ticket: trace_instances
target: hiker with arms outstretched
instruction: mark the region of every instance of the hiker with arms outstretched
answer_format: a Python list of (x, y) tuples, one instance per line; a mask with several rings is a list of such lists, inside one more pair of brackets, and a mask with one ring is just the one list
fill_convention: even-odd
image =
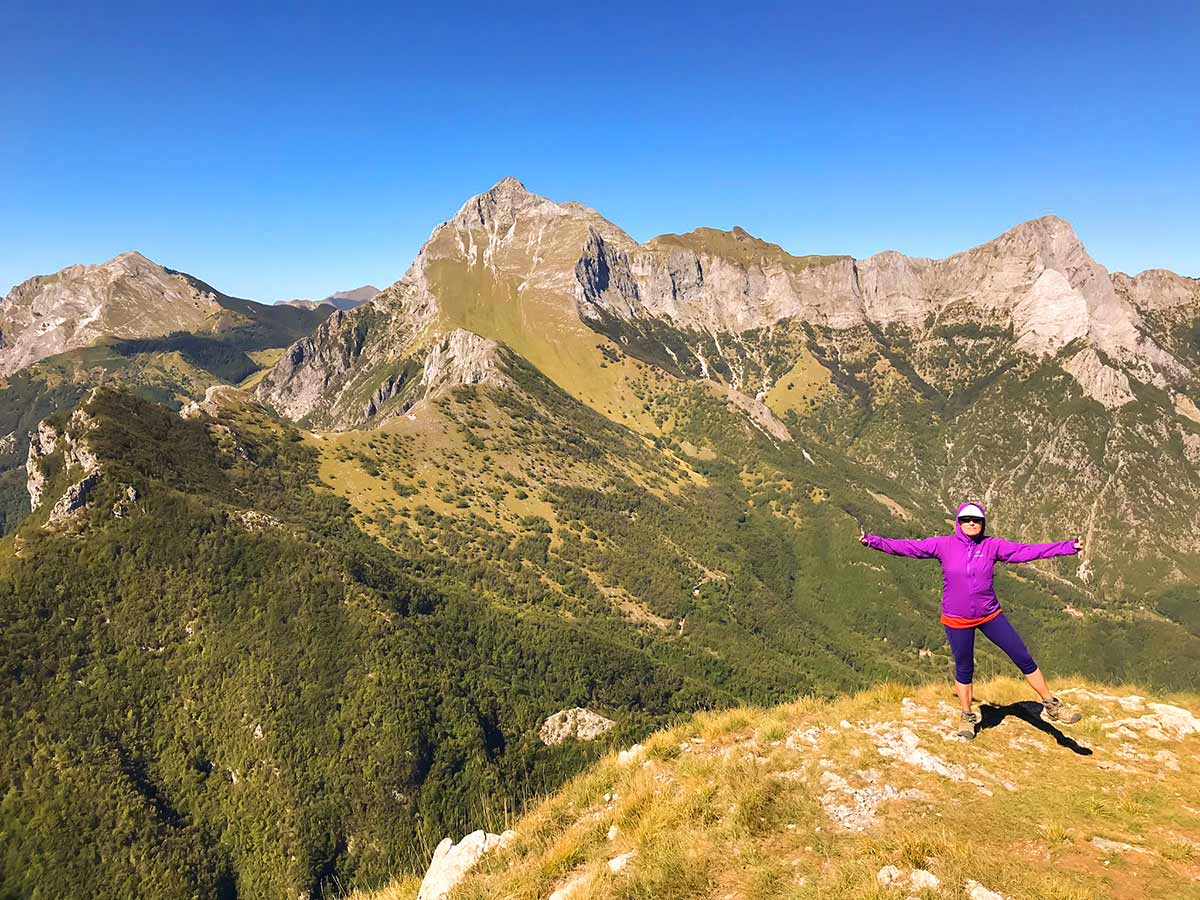
[(941, 563), (944, 581), (941, 617), (954, 659), (956, 688), (962, 712), (958, 735), (973, 740), (980, 717), (972, 711), (975, 631), (980, 631), (1009, 656), (1041, 699), (1045, 718), (1055, 723), (1070, 724), (1079, 721), (1079, 712), (1064, 705), (1049, 692), (1045, 679), (1020, 637), (1003, 613), (993, 588), (993, 567), (996, 562), (1018, 563), (1077, 553), (1083, 549), (1078, 539), (1044, 544), (1022, 544), (984, 535), (985, 512), (979, 503), (964, 503), (957, 509), (954, 533), (916, 540), (887, 538), (867, 534), (860, 528), (859, 540), (865, 546), (893, 555), (912, 558), (937, 558)]

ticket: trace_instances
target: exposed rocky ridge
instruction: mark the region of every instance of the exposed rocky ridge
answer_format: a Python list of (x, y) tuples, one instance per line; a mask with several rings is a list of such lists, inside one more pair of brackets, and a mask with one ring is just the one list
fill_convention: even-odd
[(41, 507), (49, 477), (46, 471), (47, 462), (55, 453), (60, 454), (59, 468), (77, 479), (68, 486), (49, 512), (47, 526), (52, 527), (64, 524), (86, 504), (89, 495), (103, 474), (99, 461), (88, 443), (88, 435), (98, 424), (84, 408), (80, 406), (71, 416), (65, 427), (61, 431), (48, 421), (40, 421), (30, 441), (26, 466), (28, 490), (31, 510), (35, 512)]
[[(942, 260), (910, 258), (890, 250), (857, 262), (847, 257), (795, 257), (742, 231), (697, 233), (688, 241), (656, 239), (632, 251), (611, 247), (601, 239), (590, 240), (578, 265), (580, 315), (592, 319), (611, 318), (636, 324), (645, 319), (664, 321), (683, 331), (726, 337), (727, 344), (744, 334), (793, 319), (837, 331), (863, 327), (903, 326), (916, 334), (935, 326), (948, 314), (1011, 331), (1017, 350), (1046, 358), (1079, 339), (1118, 362), (1125, 373), (1156, 387), (1195, 376), (1146, 330), (1135, 305), (1116, 290), (1106, 271), (1088, 256), (1068, 222), (1049, 216), (1015, 227), (993, 241)], [(1111, 404), (1117, 396), (1133, 399), (1112, 390), (1114, 376), (1091, 360), (1068, 368), (1091, 397)], [(1144, 299), (1165, 284), (1171, 299), (1145, 302), (1150, 308), (1187, 303), (1186, 280), (1163, 277), (1131, 280), (1129, 291)], [(706, 374), (713, 360), (703, 359)]]
[(253, 402), (252, 395), (228, 385), (213, 385), (206, 389), (205, 395), (202, 400), (194, 400), (184, 405), (180, 410), (180, 418), (190, 419), (206, 416), (214, 418), (220, 415), (222, 409)]
[[(838, 331), (899, 326), (918, 336), (947, 322), (971, 322), (1009, 332), (1015, 352), (1045, 358), (1080, 343), (1063, 367), (1091, 397), (1110, 407), (1133, 400), (1129, 379), (1159, 387), (1195, 380), (1195, 373), (1171, 351), (1170, 342), (1141, 314), (1194, 306), (1195, 282), (1163, 272), (1111, 276), (1090, 257), (1068, 223), (1052, 215), (1022, 224), (985, 244), (941, 260), (910, 258), (890, 250), (860, 261), (842, 256), (797, 257), (738, 228), (728, 233), (704, 228), (687, 235), (665, 235), (640, 245), (593, 210), (575, 203), (560, 204), (530, 193), (511, 177), (465, 204), (449, 221), (437, 227), (405, 277), (375, 300), (388, 322), (373, 321), (373, 340), (362, 366), (373, 369), (381, 356), (404, 357), (413, 339), (459, 301), (452, 288), (435, 277), (439, 264), (452, 261), (468, 268), (482, 267), (496, 283), (512, 279), (516, 296), (533, 290), (574, 297), (580, 319), (650, 359), (693, 377), (726, 377), (735, 388), (752, 394), (768, 392), (783, 366), (759, 360), (752, 368), (766, 371), (765, 377), (750, 376), (743, 357), (760, 354), (752, 335), (791, 321)], [(263, 387), (263, 396), (288, 415), (301, 418), (329, 401), (318, 395), (343, 389), (338, 384), (354, 362), (339, 352), (326, 373), (304, 373), (301, 388), (288, 383), (297, 376), (295, 361), (283, 363)], [(341, 347), (345, 341), (332, 330), (313, 337), (310, 369), (321, 369), (322, 340)]]

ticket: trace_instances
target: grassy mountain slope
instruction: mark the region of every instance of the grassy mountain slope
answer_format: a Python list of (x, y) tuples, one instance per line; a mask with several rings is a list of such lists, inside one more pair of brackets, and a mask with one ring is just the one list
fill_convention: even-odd
[[(47, 885), (60, 897), (120, 894), (136, 884), (141, 896), (271, 896), (304, 890), (325, 897), (335, 882), (369, 884), (422, 865), (436, 840), (554, 786), (604, 750), (701, 708), (782, 701), (804, 691), (829, 696), (889, 678), (918, 683), (940, 675), (948, 664), (935, 623), (936, 571), (875, 556), (855, 542), (857, 520), (876, 530), (936, 529), (939, 513), (845, 459), (774, 441), (705, 390), (680, 382), (671, 398), (681, 437), (649, 441), (578, 402), (505, 349), (506, 387), (462, 387), (374, 431), (315, 436), (270, 417), (254, 404), (223, 402), (217, 419), (185, 420), (129, 394), (103, 392), (86, 407), (99, 424), (87, 438), (105, 473), (80, 519), (65, 529), (45, 529), (45, 506), (5, 540), (0, 558), (4, 757), (5, 891), (20, 897)], [(1048, 671), (1074, 670), (1174, 687), (1196, 683), (1200, 642), (1180, 625), (1144, 611), (1101, 609), (1043, 565), (1000, 580), (1007, 606)], [(535, 734), (546, 715), (579, 704), (616, 718), (618, 729), (599, 745), (545, 748)], [(79, 474), (53, 468), (46, 495), (53, 501)], [(119, 519), (110, 513), (128, 484), (140, 497)], [(1003, 671), (1005, 664), (981, 653), (981, 672)], [(82, 843), (93, 847), (98, 867), (77, 855)], [(59, 827), (69, 809), (72, 837)]]
[[(1076, 680), (1069, 698), (1083, 706), (1084, 721), (1061, 729), (1040, 720), (1027, 686), (1005, 677), (978, 684), (983, 726), (973, 744), (947, 737), (957, 717), (951, 690), (942, 684), (915, 690), (890, 683), (831, 703), (808, 697), (774, 709), (747, 707), (701, 715), (649, 738), (630, 763), (610, 755), (515, 821), (486, 823), (497, 830), (507, 824), (517, 832), (513, 843), (482, 858), (451, 895), (451, 900), (541, 900), (553, 893), (595, 900), (723, 898), (742, 900), (841, 898), (940, 898), (1068, 900), (1200, 897), (1200, 812), (1191, 801), (1200, 789), (1200, 696), (1192, 693), (1156, 698), (1130, 685), (1118, 689)], [(415, 876), (354, 900), (409, 900), (417, 895)], [(617, 872), (608, 865), (614, 858), (626, 862)]]
[[(317, 482), (317, 460), (298, 434), (250, 408), (226, 408), (222, 422), (188, 421), (127, 395), (102, 393), (85, 408), (99, 423), (87, 438), (105, 473), (80, 521), (68, 530), (44, 529), (44, 509), (5, 540), (0, 586), (3, 619), (3, 770), (4, 893), (19, 897), (39, 890), (58, 896), (268, 896), (328, 889), (335, 875), (344, 882), (418, 864), (425, 840), (537, 785), (553, 785), (592, 753), (543, 748), (535, 728), (546, 713), (581, 700), (632, 712), (619, 730), (627, 735), (672, 712), (718, 701), (719, 694), (650, 660), (631, 640), (530, 604), (516, 615), (472, 591), (468, 580), (436, 555), (396, 556), (352, 526), (343, 503)], [(119, 519), (108, 513), (130, 484), (139, 498)], [(52, 473), (51, 497), (77, 476), (69, 470)]]

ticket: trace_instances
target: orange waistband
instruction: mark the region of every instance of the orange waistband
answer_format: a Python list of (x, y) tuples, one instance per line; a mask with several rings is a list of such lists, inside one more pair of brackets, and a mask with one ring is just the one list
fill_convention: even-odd
[(950, 616), (943, 613), (941, 617), (941, 623), (952, 628), (967, 628), (976, 627), (992, 620), (1002, 613), (1003, 609), (998, 609), (987, 616), (975, 618)]

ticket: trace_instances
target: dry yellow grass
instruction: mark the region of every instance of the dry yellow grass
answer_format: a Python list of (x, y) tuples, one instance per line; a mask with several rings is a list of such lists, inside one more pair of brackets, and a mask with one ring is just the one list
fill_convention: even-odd
[[(1115, 698), (1143, 692), (1074, 680), (1072, 684), (1115, 699), (1105, 700), (1073, 695), (1086, 715), (1081, 723), (1057, 729), (1032, 716), (1026, 684), (1003, 677), (977, 686), (977, 698), (989, 706), (984, 728), (972, 744), (944, 737), (957, 722), (953, 699), (944, 684), (912, 689), (888, 684), (830, 704), (807, 698), (771, 710), (744, 708), (698, 715), (681, 726), (651, 736), (637, 760), (623, 765), (610, 755), (515, 822), (518, 839), (506, 849), (482, 860), (452, 895), (453, 900), (543, 900), (573, 879), (583, 879), (573, 897), (606, 900), (707, 898), (736, 900), (965, 897), (969, 880), (1014, 900), (1200, 898), (1200, 734), (1158, 741), (1137, 723), (1122, 729), (1109, 723), (1156, 713), (1150, 708), (1123, 710)], [(839, 783), (867, 798), (872, 787), (920, 794), (879, 802), (874, 823), (860, 832), (839, 828), (826, 807), (855, 802)], [(940, 880), (936, 890), (881, 884), (877, 875), (884, 866), (928, 870)], [(357, 895), (356, 900), (388, 900), (415, 897), (417, 881), (411, 879), (382, 893)], [(903, 747), (906, 727), (926, 756), (885, 755), (878, 748)], [(1158, 700), (1197, 712), (1200, 696), (1179, 695)], [(632, 850), (636, 854), (621, 873), (610, 872), (607, 861)]]
[(764, 403), (777, 416), (783, 419), (790, 410), (802, 416), (809, 412), (811, 403), (836, 393), (830, 371), (822, 365), (805, 349), (800, 354), (792, 368), (778, 379), (764, 399)]

